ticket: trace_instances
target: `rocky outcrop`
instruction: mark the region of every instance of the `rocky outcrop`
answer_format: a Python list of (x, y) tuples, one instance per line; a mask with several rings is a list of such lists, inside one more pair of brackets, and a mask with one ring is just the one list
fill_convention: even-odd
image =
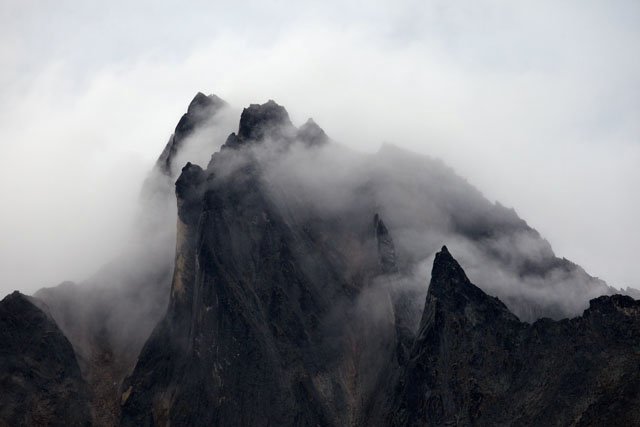
[(83, 380), (71, 345), (52, 319), (28, 298), (16, 291), (0, 301), (0, 426), (89, 426), (91, 422), (87, 384)]
[(544, 318), (532, 324), (521, 323), (497, 298), (488, 296), (469, 281), (463, 270), (444, 246), (436, 256), (419, 333), (411, 351), (410, 360), (402, 374), (396, 389), (390, 392), (394, 403), (389, 413), (389, 424), (399, 426), (467, 425), (636, 425), (640, 420), (640, 312), (640, 302), (625, 296), (604, 296), (591, 301), (590, 306), (581, 317), (557, 322)]
[(284, 137), (289, 137), (294, 129), (287, 112), (284, 107), (280, 106), (271, 99), (266, 104), (252, 104), (247, 108), (244, 109), (241, 115), (239, 128), (237, 136), (241, 142), (256, 141), (261, 141), (267, 139), (281, 139)]

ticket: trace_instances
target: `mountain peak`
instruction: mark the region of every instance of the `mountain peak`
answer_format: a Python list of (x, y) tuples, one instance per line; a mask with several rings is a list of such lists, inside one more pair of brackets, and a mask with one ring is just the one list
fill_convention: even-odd
[(299, 129), (297, 133), (297, 139), (303, 142), (309, 146), (315, 146), (324, 144), (329, 141), (329, 138), (321, 127), (310, 117)]
[(480, 310), (485, 313), (493, 313), (488, 317), (502, 317), (517, 321), (517, 317), (511, 313), (499, 299), (488, 295), (470, 281), (461, 266), (451, 254), (445, 245), (435, 256), (432, 271), (432, 275), (427, 295), (426, 311), (435, 307), (429, 302), (440, 301), (437, 305), (449, 315), (456, 313), (467, 313), (469, 308)]
[(213, 107), (218, 108), (225, 106), (226, 102), (214, 94), (206, 95), (199, 91), (195, 96), (190, 103), (188, 107), (187, 114), (197, 114), (202, 111), (209, 108)]
[(176, 126), (175, 130), (158, 159), (156, 165), (164, 175), (172, 176), (174, 169), (173, 160), (176, 154), (181, 148), (185, 139), (193, 133), (196, 128), (204, 124), (218, 113), (222, 108), (228, 106), (226, 102), (214, 94), (208, 95), (198, 92), (188, 106), (187, 111), (181, 118)]
[(219, 110), (227, 105), (226, 102), (214, 94), (206, 95), (199, 91), (188, 105), (187, 112), (184, 114), (176, 127), (175, 134), (183, 133), (183, 136), (192, 131), (194, 127), (216, 114)]
[(439, 294), (443, 293), (458, 292), (462, 290), (476, 288), (468, 279), (464, 271), (459, 264), (453, 257), (446, 246), (442, 246), (440, 252), (436, 253), (432, 270), (432, 275), (429, 292)]
[(27, 296), (16, 290), (15, 291), (5, 296), (0, 302), (4, 308), (11, 306), (12, 307), (24, 306), (29, 307), (33, 306), (34, 311), (36, 307), (31, 300)]
[(252, 104), (242, 112), (237, 136), (241, 142), (249, 140), (260, 140), (266, 138), (278, 138), (286, 134), (287, 130), (293, 128), (288, 113), (284, 107), (278, 104), (274, 100), (270, 100), (263, 104)]

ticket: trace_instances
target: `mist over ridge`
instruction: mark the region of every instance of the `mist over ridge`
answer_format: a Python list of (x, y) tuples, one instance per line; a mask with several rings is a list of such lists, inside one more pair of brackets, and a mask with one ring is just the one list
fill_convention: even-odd
[[(143, 347), (133, 372), (123, 382), (121, 423), (126, 426), (150, 422), (180, 424), (197, 422), (221, 424), (279, 422), (284, 424), (373, 425), (406, 425), (406, 411), (438, 418), (443, 412), (425, 391), (425, 400), (406, 407), (415, 398), (414, 387), (434, 388), (432, 383), (411, 375), (420, 352), (427, 351), (426, 358), (440, 357), (437, 344), (422, 345), (440, 333), (444, 347), (466, 324), (464, 340), (443, 351), (444, 372), (450, 369), (446, 356), (467, 346), (486, 342), (508, 355), (504, 362), (519, 370), (518, 340), (567, 334), (566, 321), (541, 320), (531, 324), (521, 322), (509, 310), (530, 323), (541, 317), (573, 317), (590, 307), (571, 321), (578, 326), (610, 308), (634, 319), (637, 303), (627, 296), (591, 298), (616, 291), (569, 261), (555, 256), (549, 244), (511, 210), (490, 202), (443, 163), (388, 146), (374, 154), (360, 154), (338, 144), (312, 120), (296, 129), (284, 108), (271, 100), (263, 104), (252, 104), (243, 110), (237, 132), (231, 134), (205, 167), (188, 162), (176, 182), (178, 213), (176, 259), (168, 310)], [(476, 289), (444, 248), (432, 259), (442, 239), (450, 243), (472, 267), (474, 277), (483, 276), (489, 280)], [(387, 379), (409, 387), (406, 398), (397, 394), (398, 388), (378, 386)], [(433, 263), (431, 286), (425, 287), (426, 268)], [(489, 379), (480, 394), (497, 388)], [(466, 361), (459, 366), (474, 368), (478, 362)], [(476, 409), (473, 385), (469, 404)], [(277, 405), (270, 405), (266, 396), (276, 396)], [(427, 362), (418, 365), (417, 370), (432, 369)], [(485, 334), (491, 339), (475, 341), (475, 337)], [(545, 360), (534, 368), (548, 369)], [(433, 398), (448, 399), (444, 393)]]
[(640, 25), (640, 1), (407, 0), (216, 1), (138, 0), (33, 2), (7, 0), (0, 7), (0, 426), (146, 427), (417, 427), (479, 425), (579, 427), (640, 425), (640, 282), (636, 266), (640, 247)]

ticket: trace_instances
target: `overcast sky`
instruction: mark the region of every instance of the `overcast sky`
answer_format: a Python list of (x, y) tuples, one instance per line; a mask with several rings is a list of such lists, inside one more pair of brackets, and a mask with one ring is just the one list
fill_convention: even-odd
[(358, 2), (252, 1), (248, 2), (174, 1), (62, 1), (0, 0), (0, 201), (0, 295), (16, 289), (28, 292), (66, 280), (82, 280), (115, 254), (130, 225), (142, 181), (195, 92), (216, 93), (237, 108), (272, 98), (287, 107), (296, 125), (311, 116), (336, 140), (363, 151), (375, 152), (384, 141), (443, 159), (491, 199), (510, 206), (550, 241), (558, 255), (571, 259), (614, 286), (640, 286), (636, 264), (640, 246), (640, 1), (364, 1)]

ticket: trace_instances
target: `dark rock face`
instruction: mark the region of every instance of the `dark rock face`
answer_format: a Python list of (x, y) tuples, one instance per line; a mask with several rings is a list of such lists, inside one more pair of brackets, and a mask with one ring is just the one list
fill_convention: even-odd
[(241, 115), (238, 136), (239, 140), (243, 142), (250, 141), (257, 141), (269, 138), (278, 139), (289, 136), (287, 132), (293, 130), (293, 126), (284, 107), (279, 105), (270, 99), (266, 104), (252, 104), (247, 108), (244, 109)]
[(640, 302), (626, 296), (604, 296), (594, 300), (581, 317), (558, 322), (542, 319), (531, 325), (521, 322), (497, 299), (487, 295), (469, 281), (462, 269), (445, 248), (436, 256), (420, 330), (412, 349), (410, 359), (392, 395), (393, 405), (389, 412), (389, 424), (399, 426), (466, 425), (637, 425), (640, 420), (640, 358)]
[[(247, 108), (243, 109), (240, 119), (239, 128), (237, 133), (231, 133), (222, 147), (222, 149), (240, 149), (248, 143), (253, 144), (269, 141), (276, 144), (285, 146), (292, 143), (296, 135), (296, 129), (291, 122), (288, 113), (285, 108), (270, 100), (264, 104), (252, 104)], [(207, 168), (210, 169), (213, 163), (213, 158)]]
[(3, 299), (0, 304), (0, 426), (89, 426), (91, 421), (87, 386), (82, 377), (71, 345), (51, 318), (24, 296), (16, 291)]

